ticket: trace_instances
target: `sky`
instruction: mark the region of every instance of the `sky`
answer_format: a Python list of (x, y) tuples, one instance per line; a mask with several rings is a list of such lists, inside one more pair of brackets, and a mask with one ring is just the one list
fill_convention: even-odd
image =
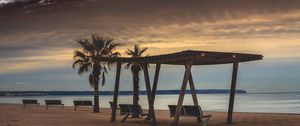
[[(32, 6), (24, 4), (15, 4), (10, 0), (0, 0), (0, 90), (36, 90), (40, 91), (55, 90), (75, 90), (82, 91), (93, 90), (88, 83), (87, 75), (79, 76), (76, 70), (72, 69), (73, 55), (74, 50), (81, 49), (76, 40), (87, 38), (92, 34), (96, 34), (113, 38), (114, 42), (122, 44), (117, 49), (124, 57), (128, 56), (123, 52), (128, 48), (132, 48), (134, 44), (149, 48), (145, 54), (154, 55), (170, 53), (187, 50), (221, 51), (260, 54), (264, 56), (263, 60), (245, 63), (241, 63), (238, 72), (237, 88), (252, 92), (300, 92), (300, 0), (294, 0), (164, 0), (84, 0), (80, 1), (58, 0), (35, 0)], [(232, 64), (224, 65), (193, 66), (192, 70), (195, 83), (197, 89), (229, 89), (232, 69)], [(184, 70), (184, 66), (163, 65), (161, 69), (161, 75), (159, 79), (158, 89), (180, 89)], [(122, 69), (121, 84), (120, 90), (132, 90), (132, 76), (129, 70)], [(111, 91), (114, 86), (115, 68), (113, 67), (109, 73), (106, 84), (100, 90)], [(150, 66), (151, 83), (152, 82), (155, 66)], [(141, 72), (141, 90), (145, 89), (143, 77)]]

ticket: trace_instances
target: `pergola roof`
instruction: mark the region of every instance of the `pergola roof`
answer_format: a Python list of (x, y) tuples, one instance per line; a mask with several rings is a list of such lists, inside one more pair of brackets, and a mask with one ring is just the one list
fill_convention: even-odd
[(220, 52), (202, 51), (186, 50), (188, 51), (183, 51), (174, 53), (166, 54), (151, 56), (135, 58), (119, 57), (97, 57), (97, 59), (102, 61), (119, 62), (136, 62), (152, 64), (158, 64), (156, 63), (165, 64), (178, 65), (182, 65), (186, 63), (186, 61), (192, 60), (193, 61), (193, 65), (207, 65), (220, 64), (224, 64), (238, 62), (244, 62), (257, 60), (261, 60), (263, 57), (262, 55), (254, 54), (234, 53), (224, 52)]
[[(156, 122), (156, 118), (154, 110), (154, 103), (158, 81), (160, 68), (161, 64), (181, 65), (185, 65), (185, 70), (177, 104), (176, 111), (172, 125), (178, 125), (179, 118), (182, 108), (185, 93), (188, 82), (189, 83), (193, 100), (194, 106), (199, 106), (198, 102), (191, 70), (192, 65), (202, 65), (225, 64), (232, 63), (233, 65), (230, 94), (228, 112), (227, 119), (227, 123), (232, 123), (232, 117), (233, 113), (234, 101), (236, 87), (236, 83), (238, 67), (239, 62), (244, 62), (257, 60), (261, 60), (263, 57), (262, 55), (252, 54), (236, 53), (220, 52), (198, 51), (189, 50), (175, 53), (143, 57), (136, 58), (114, 57), (97, 57), (96, 60), (112, 62), (117, 62), (116, 76), (113, 101), (111, 121), (114, 122), (116, 119), (116, 114), (118, 95), (120, 80), (120, 76), (122, 63), (131, 62), (136, 62), (141, 63), (144, 74), (144, 78), (146, 87), (149, 111), (149, 119), (154, 123)], [(154, 79), (152, 89), (151, 87), (148, 69), (147, 64), (156, 64)], [(124, 120), (129, 116), (125, 116)]]

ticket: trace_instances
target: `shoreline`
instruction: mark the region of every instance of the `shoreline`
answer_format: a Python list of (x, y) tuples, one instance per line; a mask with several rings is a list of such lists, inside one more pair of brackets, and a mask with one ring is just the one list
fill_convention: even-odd
[[(248, 113), (252, 114), (250, 113), (255, 114), (281, 114), (296, 115), (300, 115), (300, 113), (275, 113), (261, 112), (233, 112), (236, 113)], [(0, 103), (0, 105), (20, 105), (20, 106), (23, 104), (6, 103)], [(228, 112), (220, 111), (205, 111), (203, 112), (216, 113), (226, 113)], [(155, 109), (155, 111), (169, 111), (166, 109)], [(100, 107), (100, 109), (109, 109), (111, 108), (105, 107)], [(45, 105), (40, 105), (41, 107), (45, 107)], [(63, 106), (66, 107), (74, 107), (72, 106)]]
[[(6, 104), (0, 103), (0, 125), (49, 125), (47, 126), (57, 125), (61, 126), (66, 125), (78, 126), (82, 125), (93, 126), (99, 125), (116, 126), (129, 126), (148, 125), (152, 124), (140, 118), (138, 119), (133, 119), (129, 118), (126, 122), (120, 124), (120, 120), (124, 117), (120, 115), (118, 110), (117, 113), (117, 122), (110, 122), (110, 118), (111, 110), (107, 108), (100, 108), (101, 113), (94, 113), (91, 111), (91, 107), (82, 107), (77, 110), (79, 111), (74, 111), (72, 106), (65, 106), (62, 110), (56, 107), (52, 107), (45, 111), (45, 106), (41, 105), (40, 108), (33, 106), (22, 108), (22, 104)], [(267, 113), (236, 112), (234, 111), (233, 122), (232, 126), (242, 126), (247, 125), (260, 126), (264, 125), (271, 126), (296, 126), (300, 124), (300, 114), (289, 114)], [(226, 121), (227, 112), (204, 112), (205, 114), (209, 114), (213, 116), (212, 117), (207, 126), (227, 126)], [(156, 110), (157, 121), (159, 125), (165, 126), (172, 124), (173, 118), (169, 118), (169, 111), (165, 110)], [(190, 125), (192, 126), (197, 125), (195, 118), (187, 117), (180, 117), (180, 125)], [(146, 110), (143, 111), (146, 112)]]
[[(94, 92), (92, 91), (0, 91), (0, 96), (70, 96), (83, 95), (81, 96), (93, 95)], [(198, 89), (196, 90), (195, 90), (197, 94), (229, 94), (230, 92), (230, 90), (226, 89)], [(157, 90), (156, 95), (179, 95), (180, 90)], [(114, 95), (114, 91), (99, 91), (99, 96), (112, 96)], [(119, 91), (119, 95), (133, 95), (133, 92), (131, 91)], [(238, 94), (247, 94), (247, 91), (238, 89), (236, 92)], [(141, 95), (147, 95), (147, 91), (146, 90), (142, 90), (138, 93)], [(186, 94), (191, 94), (191, 90), (186, 90)]]
[[(299, 113), (277, 113), (273, 112), (275, 113), (269, 112), (242, 112), (238, 111), (240, 112), (233, 112), (236, 113), (250, 113), (265, 114), (283, 114), (296, 115), (300, 115), (300, 111)], [(218, 113), (228, 113), (225, 111), (205, 111), (203, 112)], [(21, 105), (23, 104), (11, 103), (0, 103), (1, 106), (1, 104), (6, 105)], [(155, 109), (155, 111), (168, 111), (168, 109)], [(100, 107), (100, 109), (111, 109), (108, 107)], [(74, 107), (72, 106), (64, 105), (66, 106), (64, 107)], [(40, 104), (40, 106), (45, 106), (44, 104)]]

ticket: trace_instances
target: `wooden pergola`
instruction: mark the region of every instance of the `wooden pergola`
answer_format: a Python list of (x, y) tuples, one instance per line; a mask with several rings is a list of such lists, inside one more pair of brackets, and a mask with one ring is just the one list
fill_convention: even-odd
[[(182, 83), (178, 101), (177, 106), (176, 113), (174, 118), (173, 125), (178, 125), (179, 118), (184, 98), (187, 85), (189, 81), (190, 88), (194, 105), (199, 106), (198, 102), (195, 88), (192, 75), (191, 70), (192, 65), (205, 65), (228, 64), (233, 64), (233, 68), (231, 84), (229, 104), (228, 111), (227, 119), (227, 123), (232, 123), (232, 119), (234, 103), (238, 65), (241, 62), (245, 62), (257, 60), (261, 60), (263, 57), (262, 55), (250, 54), (236, 53), (220, 52), (198, 51), (189, 50), (175, 53), (160, 55), (144, 57), (136, 58), (114, 57), (97, 57), (97, 60), (104, 61), (113, 62), (117, 63), (117, 64), (114, 93), (113, 101), (113, 105), (111, 117), (111, 121), (115, 123), (116, 117), (117, 102), (118, 100), (119, 86), (121, 67), (123, 63), (134, 62), (142, 63), (145, 82), (149, 107), (149, 116), (152, 120), (153, 123), (156, 123), (156, 118), (154, 108), (154, 104), (159, 75), (161, 64), (176, 65), (185, 65), (185, 70)], [(148, 64), (156, 64), (156, 68), (152, 88), (151, 87), (148, 70)]]

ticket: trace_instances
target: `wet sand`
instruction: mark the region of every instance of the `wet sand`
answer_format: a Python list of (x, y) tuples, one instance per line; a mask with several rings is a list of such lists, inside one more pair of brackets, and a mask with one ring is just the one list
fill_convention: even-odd
[[(46, 111), (44, 105), (38, 108), (34, 106), (30, 106), (22, 109), (22, 105), (10, 104), (0, 104), (0, 126), (72, 126), (132, 126), (147, 125), (151, 125), (151, 123), (143, 120), (143, 118), (128, 118), (126, 122), (120, 124), (120, 120), (124, 117), (119, 115), (119, 111), (118, 113), (116, 122), (110, 122), (111, 109), (101, 109), (101, 113), (92, 113), (92, 107), (80, 108), (76, 111), (73, 110), (73, 107), (65, 107), (62, 110), (58, 107), (50, 107)], [(234, 113), (233, 122), (230, 126), (300, 126), (300, 115), (292, 114), (277, 114), (255, 113)], [(208, 126), (228, 126), (226, 123), (226, 119), (227, 113), (221, 112), (206, 112), (204, 113), (213, 115), (208, 124)], [(159, 126), (168, 126), (172, 123), (173, 119), (169, 117), (169, 112), (164, 110), (157, 110), (156, 113), (157, 121)], [(179, 124), (183, 125), (193, 126), (200, 125), (196, 123), (196, 118), (186, 117), (180, 117)]]

